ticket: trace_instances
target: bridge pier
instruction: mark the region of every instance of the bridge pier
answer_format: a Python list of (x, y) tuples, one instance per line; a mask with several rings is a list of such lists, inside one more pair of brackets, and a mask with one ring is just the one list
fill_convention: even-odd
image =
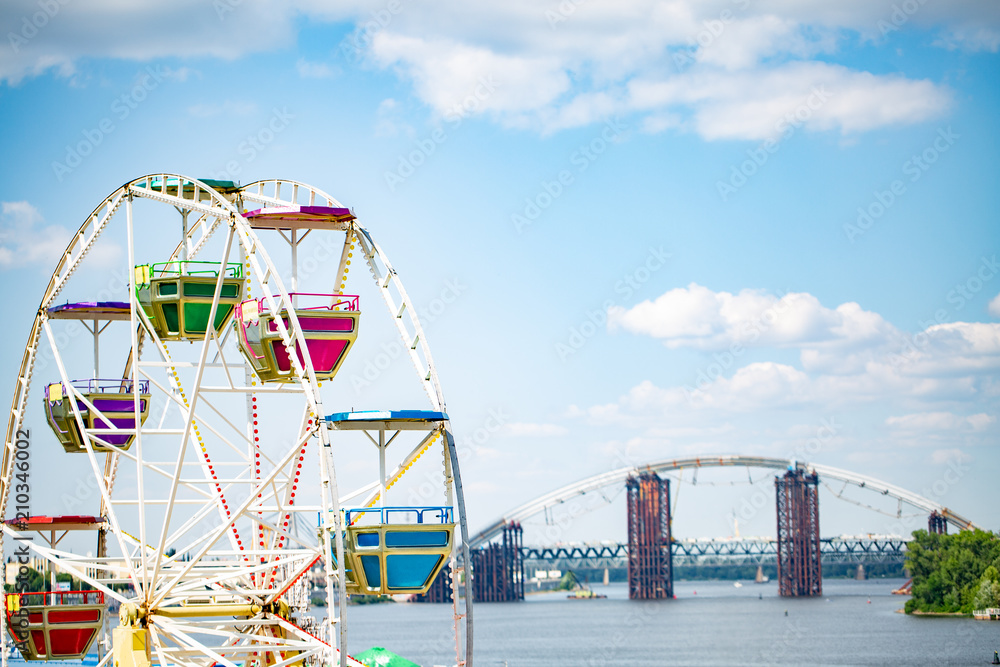
[(670, 527), (669, 492), (669, 480), (663, 480), (654, 472), (642, 472), (637, 477), (631, 476), (626, 480), (628, 515), (628, 574), (630, 599), (669, 599), (673, 597), (672, 549)]
[(932, 534), (947, 534), (947, 521), (944, 515), (933, 509), (928, 520), (928, 532)]
[(779, 594), (786, 597), (815, 596), (822, 595), (822, 580), (819, 523), (818, 492), (818, 476), (814, 473), (810, 475), (800, 469), (790, 470), (783, 476), (775, 478), (777, 514), (777, 537)]
[(471, 552), (472, 568), (472, 589), (475, 602), (492, 602), (519, 601), (524, 599), (524, 568), (522, 556), (522, 528), (519, 523), (511, 522), (503, 526), (501, 542), (491, 544)]
[(453, 599), (451, 580), (451, 568), (450, 564), (446, 564), (439, 572), (435, 579), (426, 593), (414, 595), (413, 602), (430, 603), (451, 603)]

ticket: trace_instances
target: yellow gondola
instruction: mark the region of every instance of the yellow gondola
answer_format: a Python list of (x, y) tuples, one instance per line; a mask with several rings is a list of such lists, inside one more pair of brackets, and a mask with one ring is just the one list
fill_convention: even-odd
[[(348, 526), (345, 541), (346, 589), (349, 594), (381, 594), (424, 593), (428, 590), (453, 549), (454, 526), (451, 507), (386, 507), (382, 508), (354, 509), (345, 511), (345, 520)], [(377, 524), (351, 525), (369, 515), (378, 517)], [(416, 523), (404, 523), (391, 520), (398, 517), (416, 519)], [(425, 515), (431, 518), (425, 523)]]
[(218, 305), (213, 320), (213, 328), (217, 334), (226, 326), (242, 296), (244, 283), (241, 263), (228, 263), (224, 268), (220, 262), (173, 261), (156, 264), (135, 266), (135, 282), (137, 298), (161, 340), (203, 339), (208, 329), (208, 321), (219, 273), (224, 272)]
[[(108, 445), (127, 450), (135, 438), (136, 423), (131, 381), (119, 379), (87, 379), (72, 381), (73, 388), (83, 400), (76, 400), (86, 429), (108, 429), (107, 431), (94, 433), (94, 451), (114, 451)], [(44, 399), (47, 421), (66, 451), (72, 453), (86, 452), (85, 438), (79, 427), (65, 388), (60, 382), (46, 386)], [(150, 397), (148, 380), (140, 380), (139, 385), (139, 424), (143, 424), (148, 415)], [(125, 433), (113, 432), (113, 428), (134, 431)]]

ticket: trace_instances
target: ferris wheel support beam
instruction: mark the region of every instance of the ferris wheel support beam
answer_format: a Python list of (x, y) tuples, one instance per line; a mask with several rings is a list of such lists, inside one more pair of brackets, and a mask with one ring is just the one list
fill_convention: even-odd
[[(174, 473), (171, 483), (165, 515), (161, 530), (159, 545), (151, 581), (151, 585), (155, 587), (159, 576), (163, 557), (167, 547), (166, 539), (182, 472), (184, 459), (189, 445), (194, 424), (195, 411), (200, 397), (200, 389), (211, 341), (215, 338), (215, 326), (207, 326), (193, 383), (193, 389), (190, 399), (185, 421), (184, 433), (181, 439)], [(212, 300), (206, 322), (215, 322), (226, 270), (220, 270), (216, 279)], [(234, 234), (231, 226), (227, 234), (221, 264), (221, 268), (226, 266), (230, 255)], [(135, 408), (138, 414), (138, 394), (134, 392)], [(134, 315), (137, 309), (133, 307), (131, 311)], [(139, 473), (140, 484), (143, 476)], [(137, 343), (133, 339), (133, 349)], [(129, 225), (131, 237), (131, 219)], [(134, 260), (130, 256), (130, 264)], [(133, 383), (137, 379), (133, 375)], [(136, 298), (132, 289), (133, 294), (132, 299)], [(141, 458), (141, 448), (138, 455)]]
[[(126, 199), (126, 215), (128, 258), (130, 268), (135, 266), (133, 212), (133, 198), (130, 192)], [(141, 428), (136, 418), (135, 423), (137, 428), (135, 433), (137, 490), (139, 498), (144, 498), (144, 477), (141, 464), (143, 451)], [(136, 312), (138, 308), (138, 304), (135, 286), (135, 276), (134, 271), (130, 283), (130, 321), (131, 349), (137, 349), (136, 320)], [(141, 590), (143, 596), (148, 603), (150, 592), (150, 586), (147, 556), (146, 548), (140, 548), (140, 557), (143, 586)], [(132, 387), (134, 416), (140, 414), (136, 367), (132, 366)], [(147, 545), (145, 512), (138, 512), (139, 526), (139, 537), (141, 545)], [(88, 451), (92, 448), (88, 444)]]
[[(322, 535), (327, 594), (327, 608), (332, 610), (334, 605), (333, 590), (335, 578), (338, 593), (339, 635), (339, 667), (346, 667), (347, 653), (346, 607), (347, 601), (345, 576), (335, 576), (332, 568), (333, 556), (328, 535), (332, 532), (334, 536), (334, 546), (336, 554), (336, 563), (346, 570), (346, 562), (344, 556), (344, 541), (338, 489), (332, 458), (332, 448), (329, 438), (322, 433), (325, 429), (321, 429), (321, 445), (320, 476), (322, 489), (321, 500), (323, 510)], [(333, 526), (328, 525), (332, 515)], [(332, 612), (328, 617), (333, 623)]]
[[(466, 667), (472, 667), (473, 661), (473, 599), (471, 583), (472, 572), (468, 526), (465, 511), (464, 492), (461, 478), (458, 472), (458, 455), (453, 434), (452, 434), (449, 423), (445, 430), (445, 437), (454, 477), (454, 486), (457, 503), (461, 509), (459, 513), (460, 529), (462, 540), (462, 552), (465, 571), (465, 593), (466, 605), (465, 609), (466, 627)], [(457, 578), (457, 572), (453, 572), (453, 576)]]

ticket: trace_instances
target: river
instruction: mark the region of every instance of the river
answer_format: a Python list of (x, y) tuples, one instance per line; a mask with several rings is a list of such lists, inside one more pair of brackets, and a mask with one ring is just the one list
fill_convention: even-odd
[[(607, 594), (607, 599), (568, 600), (565, 593), (530, 594), (521, 603), (482, 603), (475, 605), (475, 666), (542, 667), (625, 665), (632, 667), (669, 665), (688, 666), (792, 665), (827, 666), (964, 666), (989, 664), (1000, 645), (1000, 623), (968, 619), (915, 617), (898, 613), (907, 598), (890, 594), (903, 580), (882, 579), (865, 581), (825, 580), (822, 598), (800, 599), (779, 598), (775, 582), (763, 584), (746, 583), (740, 588), (723, 581), (675, 582), (676, 600), (628, 601), (625, 583), (594, 587), (595, 592)], [(455, 664), (452, 643), (450, 605), (393, 603), (348, 608), (350, 653), (380, 645), (424, 666)]]

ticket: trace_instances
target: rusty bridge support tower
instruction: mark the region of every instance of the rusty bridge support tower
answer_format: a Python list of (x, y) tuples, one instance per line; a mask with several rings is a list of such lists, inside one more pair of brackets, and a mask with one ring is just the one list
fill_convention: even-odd
[(928, 532), (932, 534), (947, 534), (947, 520), (944, 515), (936, 510), (933, 510), (929, 516), (928, 525)]
[(669, 480), (661, 479), (655, 472), (644, 472), (636, 476), (629, 477), (626, 482), (628, 514), (628, 574), (630, 599), (669, 599), (673, 597), (672, 564), (669, 499)]
[(491, 543), (471, 553), (472, 567), (472, 588), (475, 601), (490, 602), (524, 601), (524, 569), (522, 555), (522, 528), (519, 523), (511, 522), (503, 526), (500, 543)]
[(786, 597), (822, 596), (822, 580), (819, 525), (818, 480), (816, 473), (808, 474), (800, 469), (794, 469), (775, 479), (777, 515), (778, 577), (780, 595)]
[(450, 603), (453, 601), (451, 564), (447, 564), (442, 567), (429, 589), (423, 594), (418, 594), (413, 597), (412, 601), (422, 603)]

